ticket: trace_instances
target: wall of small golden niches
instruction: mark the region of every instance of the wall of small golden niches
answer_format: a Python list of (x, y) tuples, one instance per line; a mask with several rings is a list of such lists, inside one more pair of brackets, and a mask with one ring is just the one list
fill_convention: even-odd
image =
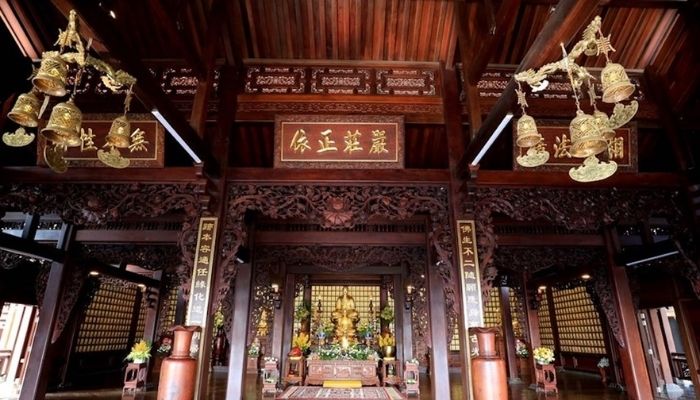
[[(138, 289), (135, 285), (120, 285), (103, 282), (94, 297), (86, 312), (85, 317), (79, 329), (76, 348), (77, 353), (127, 350), (132, 345), (129, 340), (136, 296)], [(141, 338), (143, 334), (143, 316), (145, 312), (145, 308), (142, 302), (138, 326), (141, 334), (134, 337)]]
[(168, 331), (166, 330), (175, 325), (176, 313), (178, 298), (178, 292), (179, 288), (178, 285), (173, 285), (167, 294), (167, 303), (165, 307), (164, 315), (160, 319), (161, 327), (160, 325), (159, 329), (162, 333)]
[(576, 288), (560, 290), (552, 289), (557, 327), (561, 351), (566, 352), (598, 354), (606, 354), (604, 337), (599, 315), (585, 287), (576, 287)]
[[(370, 314), (369, 307), (370, 300), (372, 302), (375, 318), (379, 318), (380, 308), (380, 286), (376, 285), (361, 286), (348, 286), (348, 294), (354, 298), (355, 308), (358, 313), (360, 319), (358, 323), (367, 322)], [(312, 306), (312, 316), (317, 307), (319, 299), (321, 302), (321, 315), (323, 323), (331, 323), (331, 313), (336, 309), (336, 301), (342, 294), (343, 286), (333, 285), (313, 285), (311, 290)], [(393, 299), (391, 299), (390, 306), (393, 307)]]
[(537, 311), (539, 323), (539, 328), (541, 344), (544, 347), (548, 347), (554, 350), (554, 340), (548, 299), (544, 293), (542, 293), (541, 300)]

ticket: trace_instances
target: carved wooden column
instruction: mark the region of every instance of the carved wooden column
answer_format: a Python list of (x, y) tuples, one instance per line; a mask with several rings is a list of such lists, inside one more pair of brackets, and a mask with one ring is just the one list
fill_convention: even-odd
[(290, 352), (293, 332), (294, 320), (294, 303), (296, 284), (296, 274), (287, 274), (284, 283), (281, 308), (283, 316), (283, 320), (281, 336), (281, 345), (280, 368), (286, 365), (287, 355)]
[(252, 294), (251, 288), (252, 282), (252, 268), (250, 263), (237, 265), (238, 271), (235, 280), (234, 289), (234, 322), (231, 328), (231, 340), (229, 360), (229, 370), (226, 395), (226, 399), (242, 399), (244, 391), (244, 382), (246, 367), (248, 318)]
[[(284, 284), (282, 287), (282, 292), (278, 294), (282, 297), (282, 302), (280, 308), (273, 308), (273, 320), (271, 344), (271, 355), (279, 360), (282, 360), (282, 352), (283, 334), (285, 315), (287, 300), (286, 293), (287, 295), (287, 286), (286, 282), (281, 282), (277, 281), (276, 284)], [(286, 269), (284, 265), (280, 269), (280, 279), (286, 279), (285, 272), (286, 274)], [(285, 364), (279, 364), (282, 366)]]
[[(406, 273), (404, 269), (402, 275), (395, 275), (395, 281), (394, 285), (396, 293), (395, 303), (398, 304), (396, 316), (396, 324), (397, 328), (396, 337), (400, 347), (397, 350), (397, 356), (402, 358), (403, 362), (409, 361), (413, 356), (412, 347), (413, 349), (412, 328), (412, 305), (409, 307), (404, 306), (406, 304), (405, 292), (407, 284), (406, 279)], [(414, 291), (414, 298), (418, 296)]]
[[(67, 263), (52, 262), (48, 282), (40, 309), (38, 322), (26, 370), (20, 395), (20, 400), (30, 400), (41, 399), (45, 397), (49, 369), (51, 365), (51, 354), (50, 350), (52, 338), (57, 318), (68, 267)], [(56, 248), (67, 250), (73, 238), (73, 226), (64, 222)]]
[(523, 292), (525, 296), (526, 324), (530, 341), (528, 350), (530, 354), (529, 358), (530, 364), (530, 374), (531, 380), (530, 384), (536, 384), (535, 379), (536, 363), (532, 354), (532, 349), (541, 346), (541, 342), (539, 324), (539, 319), (537, 311), (538, 301), (536, 298), (535, 290), (531, 286), (530, 277), (528, 272), (523, 272), (523, 276), (522, 280), (523, 284)]
[(431, 379), (431, 391), (433, 399), (451, 400), (449, 377), (448, 346), (447, 338), (448, 336), (448, 324), (444, 294), (444, 286), (442, 278), (438, 272), (438, 267), (434, 265), (427, 266), (428, 291), (428, 295), (430, 314), (430, 326), (432, 342), (431, 347), (430, 361)]
[(624, 342), (624, 346), (620, 348), (620, 353), (626, 387), (631, 399), (638, 400), (650, 400), (654, 398), (641, 342), (641, 337), (638, 329), (636, 312), (629, 285), (629, 280), (625, 268), (621, 266), (617, 266), (615, 262), (616, 247), (616, 234), (613, 228), (606, 228), (604, 232), (608, 257), (607, 270), (614, 295), (621, 326), (621, 330)]
[(517, 361), (515, 351), (515, 339), (512, 321), (512, 314), (510, 306), (510, 288), (502, 285), (499, 289), (499, 295), (503, 332), (503, 339), (505, 343), (505, 358), (508, 374), (508, 383), (520, 383), (521, 381), (518, 374), (517, 365)]

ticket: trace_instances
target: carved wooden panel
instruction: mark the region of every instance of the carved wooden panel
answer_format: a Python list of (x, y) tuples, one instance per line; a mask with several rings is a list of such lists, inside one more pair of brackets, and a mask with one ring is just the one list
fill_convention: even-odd
[(341, 229), (364, 223), (373, 218), (382, 218), (392, 220), (403, 220), (418, 214), (428, 214), (430, 223), (429, 243), (437, 261), (441, 261), (436, 267), (445, 284), (446, 311), (450, 322), (448, 341), (459, 312), (452, 263), (453, 247), (446, 188), (437, 186), (383, 186), (281, 185), (230, 185), (223, 245), (225, 263), (218, 277), (218, 303), (225, 297), (235, 270), (230, 262), (238, 249), (246, 240), (247, 232), (243, 220), (246, 212), (253, 211), (272, 219), (302, 219), (318, 224), (327, 229)]

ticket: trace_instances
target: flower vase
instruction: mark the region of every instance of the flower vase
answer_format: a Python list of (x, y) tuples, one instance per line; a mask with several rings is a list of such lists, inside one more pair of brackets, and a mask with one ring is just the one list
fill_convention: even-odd
[(161, 366), (161, 371), (157, 396), (157, 400), (190, 400), (194, 398), (197, 366), (197, 359), (190, 357), (190, 349), (193, 333), (202, 329), (198, 326), (177, 326), (173, 328), (174, 334), (174, 340), (172, 354), (164, 360)]
[(394, 357), (395, 347), (393, 346), (384, 346), (383, 348), (384, 358), (387, 359), (393, 359)]
[(471, 361), (472, 365), (472, 377), (474, 384), (474, 400), (507, 400), (508, 396), (508, 390), (505, 361), (496, 351), (496, 334), (500, 331), (495, 328), (471, 328), (470, 333), (477, 335), (478, 351), (478, 356), (473, 357)]

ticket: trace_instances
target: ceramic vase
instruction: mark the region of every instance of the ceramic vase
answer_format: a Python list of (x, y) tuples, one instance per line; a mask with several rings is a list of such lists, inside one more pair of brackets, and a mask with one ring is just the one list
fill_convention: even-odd
[(212, 354), (212, 365), (217, 366), (221, 366), (225, 365), (226, 357), (226, 350), (228, 342), (224, 331), (223, 326), (217, 328), (217, 333), (214, 339), (214, 344)]
[(173, 353), (162, 362), (158, 391), (157, 400), (189, 400), (194, 399), (197, 365), (197, 359), (190, 357), (190, 346), (194, 332), (201, 330), (199, 326), (177, 326), (173, 328), (174, 334)]
[(508, 396), (508, 391), (505, 362), (503, 358), (496, 352), (496, 333), (499, 332), (497, 328), (471, 328), (470, 333), (475, 334), (477, 338), (479, 355), (472, 358), (472, 371), (474, 386), (474, 396), (475, 400), (507, 400)]

